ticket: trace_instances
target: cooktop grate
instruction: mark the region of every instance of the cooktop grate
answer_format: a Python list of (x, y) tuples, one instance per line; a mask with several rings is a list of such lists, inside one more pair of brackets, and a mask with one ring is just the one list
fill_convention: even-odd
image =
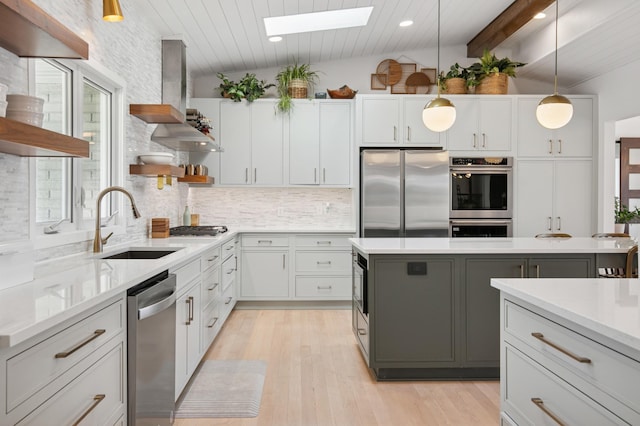
[(220, 233), (227, 232), (227, 226), (179, 226), (177, 227), (170, 228), (170, 236), (214, 236)]

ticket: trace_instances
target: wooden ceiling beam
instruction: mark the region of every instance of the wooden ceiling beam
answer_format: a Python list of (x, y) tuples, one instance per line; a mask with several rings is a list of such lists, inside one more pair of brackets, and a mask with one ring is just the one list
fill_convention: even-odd
[(552, 4), (556, 0), (516, 0), (508, 7), (470, 41), (467, 45), (467, 57), (480, 57), (485, 49), (492, 50), (532, 19), (538, 13), (542, 11)]

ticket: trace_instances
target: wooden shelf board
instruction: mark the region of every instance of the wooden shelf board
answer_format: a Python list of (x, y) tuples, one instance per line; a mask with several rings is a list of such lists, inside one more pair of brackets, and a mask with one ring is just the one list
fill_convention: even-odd
[(170, 104), (130, 104), (129, 113), (148, 123), (185, 123), (185, 118), (184, 114)]
[(214, 178), (210, 176), (198, 175), (190, 175), (179, 178), (178, 177), (178, 182), (190, 183), (197, 184), (213, 184), (214, 182)]
[(0, 152), (3, 152), (15, 155), (31, 157), (41, 156), (50, 157), (89, 157), (89, 144), (86, 140), (79, 139), (9, 119), (0, 117)]
[(36, 57), (82, 59), (88, 59), (89, 55), (88, 44), (82, 39), (29, 0), (0, 0), (0, 46), (21, 57)]
[(184, 177), (184, 168), (179, 167), (170, 165), (145, 165), (131, 164), (129, 167), (129, 173), (132, 175), (140, 175), (151, 176), (168, 175), (175, 176), (179, 178)]

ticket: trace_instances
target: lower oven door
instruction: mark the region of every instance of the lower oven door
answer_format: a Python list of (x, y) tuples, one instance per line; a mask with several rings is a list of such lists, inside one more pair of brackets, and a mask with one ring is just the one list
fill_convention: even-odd
[(490, 237), (512, 237), (512, 219), (470, 219), (468, 220), (450, 220), (449, 235), (452, 238), (467, 238)]

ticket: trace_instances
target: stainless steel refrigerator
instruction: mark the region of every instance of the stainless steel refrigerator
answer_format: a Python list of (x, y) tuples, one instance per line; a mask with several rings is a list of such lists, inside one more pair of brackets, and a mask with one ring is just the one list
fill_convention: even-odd
[(378, 149), (363, 149), (360, 154), (360, 237), (448, 237), (449, 219), (449, 161), (448, 152), (440, 149), (393, 149), (382, 148)]

